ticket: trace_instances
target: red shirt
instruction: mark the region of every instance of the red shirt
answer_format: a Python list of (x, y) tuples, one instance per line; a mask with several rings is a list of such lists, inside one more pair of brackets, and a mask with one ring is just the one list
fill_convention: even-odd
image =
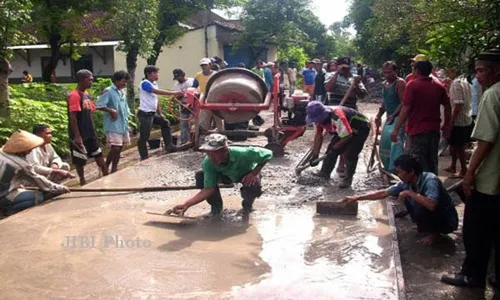
[(406, 131), (408, 135), (415, 135), (421, 133), (432, 131), (440, 131), (441, 115), (440, 106), (450, 102), (450, 100), (446, 90), (441, 84), (429, 77), (420, 77), (408, 83), (404, 94), (403, 105), (409, 107), (410, 109), (406, 126)]

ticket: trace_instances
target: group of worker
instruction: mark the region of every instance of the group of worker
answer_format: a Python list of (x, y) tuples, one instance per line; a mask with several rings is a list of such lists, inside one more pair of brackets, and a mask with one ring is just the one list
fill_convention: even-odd
[[(463, 96), (453, 101), (459, 105), (452, 110), (448, 90), (431, 75), (433, 66), (423, 55), (414, 58), (412, 80), (403, 80), (397, 76), (398, 66), (393, 62), (386, 62), (383, 66), (385, 80), (383, 93), (384, 103), (375, 120), (380, 126), (382, 114), (387, 113), (387, 123), (394, 124), (391, 134), (395, 154), (391, 159), (388, 169), (398, 175), (400, 182), (386, 189), (364, 195), (347, 197), (344, 202), (381, 199), (391, 196), (398, 197), (405, 205), (419, 232), (426, 234), (421, 243), (431, 245), (440, 234), (447, 234), (457, 229), (458, 216), (450, 196), (437, 176), (438, 146), (440, 137), (449, 138), (451, 131), (460, 124), (457, 119), (467, 100)], [(483, 92), (472, 137), (479, 142), (467, 169), (462, 166), (463, 190), (470, 199), (466, 204), (464, 220), (464, 242), (467, 256), (460, 273), (442, 278), (444, 282), (455, 285), (484, 288), (489, 255), (493, 245), (500, 247), (499, 221), (496, 215), (500, 212), (500, 155), (500, 51), (492, 50), (481, 54), (476, 63), (475, 71), (477, 80), (487, 89)], [(326, 90), (332, 90), (328, 96), (311, 99), (307, 106), (307, 123), (316, 125), (316, 129), (310, 162), (316, 164), (321, 151), (325, 131), (332, 136), (321, 169), (315, 175), (329, 179), (339, 157), (343, 157), (339, 164), (341, 179), (339, 188), (351, 187), (359, 155), (370, 132), (369, 119), (357, 110), (356, 100), (364, 93), (360, 80), (350, 75), (347, 61), (342, 59), (337, 62), (337, 71), (322, 82)], [(103, 92), (95, 106), (86, 92), (93, 80), (90, 70), (78, 71), (78, 88), (69, 95), (68, 102), (70, 121), (71, 154), (82, 184), (86, 183), (81, 174), (88, 157), (93, 157), (105, 176), (111, 163), (114, 171), (122, 147), (129, 142), (128, 131), (128, 107), (123, 92), (128, 76), (125, 71), (117, 72), (113, 78), (114, 84)], [(260, 171), (272, 157), (271, 150), (255, 147), (229, 147), (225, 135), (209, 134), (199, 149), (206, 154), (202, 164), (202, 170), (194, 176), (201, 191), (171, 211), (182, 216), (188, 208), (206, 200), (211, 206), (211, 216), (220, 215), (223, 206), (218, 183), (238, 182), (242, 184), (242, 210), (246, 215), (252, 211), (254, 200), (262, 194)], [(48, 159), (54, 155), (50, 147), (50, 128), (40, 124), (33, 132), (43, 138), (21, 131), (15, 132), (0, 151), (0, 197), (10, 213), (18, 211), (43, 201), (44, 194), (36, 191), (26, 190), (18, 180), (21, 173), (30, 176), (41, 189), (53, 193), (69, 192), (67, 188), (50, 180), (69, 176), (67, 168), (59, 159)], [(139, 129), (140, 135), (138, 146), (141, 159), (148, 159), (146, 143), (153, 124), (160, 124), (167, 151), (174, 151), (168, 122), (162, 116), (157, 95), (183, 97), (183, 84), (187, 81), (182, 70), (174, 70), (174, 79), (178, 79), (178, 91), (160, 90), (157, 85), (159, 68), (149, 66), (144, 69), (145, 78), (140, 85)], [(105, 163), (98, 144), (91, 112), (96, 108), (106, 112), (105, 125), (106, 137), (111, 150)], [(202, 70), (193, 81), (191, 87), (199, 87), (202, 93), (212, 71), (210, 59), (203, 59), (200, 63)], [(496, 274), (500, 275), (500, 251), (496, 251)], [(444, 121), (441, 125), (441, 107), (444, 107)], [(336, 92), (339, 84), (344, 93)], [(311, 61), (319, 66), (320, 61)], [(462, 111), (464, 117), (470, 113)]]

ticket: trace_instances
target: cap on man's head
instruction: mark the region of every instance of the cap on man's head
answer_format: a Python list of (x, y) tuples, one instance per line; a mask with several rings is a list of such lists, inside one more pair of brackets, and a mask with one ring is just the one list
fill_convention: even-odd
[(319, 101), (310, 101), (307, 106), (306, 109), (307, 116), (305, 121), (309, 124), (314, 123), (318, 123), (324, 121), (330, 114), (330, 110)]
[(177, 77), (181, 76), (185, 76), (185, 72), (181, 69), (174, 69), (173, 72), (173, 78), (174, 80), (178, 78)]
[(311, 61), (311, 62), (315, 64), (321, 64), (322, 63), (320, 59), (316, 58)]
[(415, 58), (410, 59), (411, 61), (416, 62), (424, 61), (428, 61), (428, 59), (426, 55), (422, 54), (419, 54), (414, 57)]
[(227, 137), (225, 135), (217, 134), (211, 134), (206, 137), (204, 142), (199, 148), (200, 151), (216, 151), (227, 147), (228, 145)]
[(477, 61), (478, 60), (485, 61), (495, 63), (500, 63), (500, 49), (489, 49), (479, 54)]
[(200, 61), (200, 65), (206, 65), (211, 64), (211, 59), (209, 58), (202, 58)]

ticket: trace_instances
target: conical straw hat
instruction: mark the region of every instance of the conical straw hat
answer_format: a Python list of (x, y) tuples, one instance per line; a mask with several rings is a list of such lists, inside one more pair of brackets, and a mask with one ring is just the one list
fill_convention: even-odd
[(13, 133), (4, 145), (2, 149), (5, 153), (15, 154), (27, 152), (35, 148), (40, 146), (44, 143), (43, 139), (35, 135), (23, 130), (19, 129)]

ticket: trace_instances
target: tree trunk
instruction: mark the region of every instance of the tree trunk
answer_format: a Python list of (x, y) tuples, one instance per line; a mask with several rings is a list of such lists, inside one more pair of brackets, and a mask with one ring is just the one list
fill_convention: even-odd
[(58, 64), (59, 58), (60, 60), (60, 43), (61, 37), (62, 36), (59, 35), (52, 37), (49, 39), (49, 43), (51, 48), (51, 55), (50, 60), (47, 66), (43, 69), (42, 73), (42, 77), (44, 82), (51, 82), (51, 76)]
[(139, 49), (138, 45), (131, 45), (126, 55), (126, 61), (127, 71), (130, 75), (130, 79), (127, 84), (127, 99), (130, 109), (132, 113), (132, 119), (135, 120), (136, 111), (135, 104), (135, 92), (134, 88), (135, 76), (137, 65), (137, 60)]
[(162, 51), (162, 48), (164, 44), (166, 39), (166, 35), (164, 31), (160, 31), (160, 32), (156, 38), (153, 47), (153, 51), (151, 55), (147, 60), (147, 64), (150, 65), (156, 65), (157, 61), (158, 58)]
[(7, 59), (3, 57), (0, 57), (0, 118), (8, 118), (9, 114), (8, 115), (9, 101), (8, 77), (12, 70), (11, 65)]

